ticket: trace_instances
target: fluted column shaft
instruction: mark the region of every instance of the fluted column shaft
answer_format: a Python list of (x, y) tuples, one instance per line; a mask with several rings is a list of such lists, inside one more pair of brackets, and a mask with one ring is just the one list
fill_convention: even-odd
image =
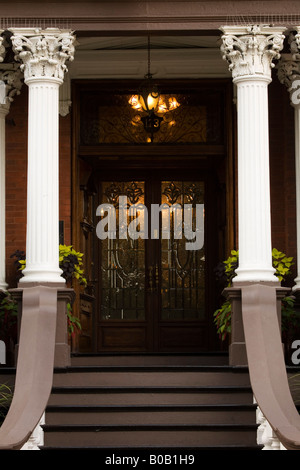
[(59, 87), (63, 82), (64, 74), (67, 69), (65, 65), (66, 60), (72, 60), (74, 50), (73, 43), (75, 38), (69, 32), (51, 28), (47, 30), (34, 30), (26, 29), (13, 29), (12, 43), (16, 59), (22, 62), (21, 68), (24, 72), (24, 79), (29, 88), (28, 123), (28, 157), (27, 204), (26, 265), (20, 283), (49, 283), (62, 284), (66, 281), (60, 276), (62, 272), (59, 266), (59, 121)]
[[(6, 228), (5, 211), (6, 198), (5, 183), (6, 185), (5, 174), (6, 169), (5, 164), (5, 117), (7, 113), (6, 109), (0, 106), (0, 290), (7, 290), (6, 275), (6, 270), (5, 268), (6, 258), (5, 254), (6, 250), (6, 233), (5, 226)], [(5, 53), (5, 48), (3, 45), (3, 38), (4, 37), (0, 36), (0, 62), (4, 61)], [(0, 35), (4, 31), (0, 30)]]
[(238, 147), (238, 209), (239, 231), (239, 267), (236, 272), (235, 282), (240, 281), (278, 281), (274, 276), (274, 269), (272, 265), (272, 256), (270, 202), (269, 149), (268, 114), (268, 100), (267, 89), (270, 81), (264, 77), (254, 77), (242, 77), (235, 81), (237, 85)]
[(6, 159), (5, 146), (5, 118), (8, 112), (8, 110), (0, 105), (0, 290), (6, 290), (7, 288), (5, 266), (5, 259), (6, 242), (5, 217), (5, 210), (6, 192), (5, 188), (6, 178), (5, 179), (6, 172), (5, 157)]
[(296, 213), (297, 235), (297, 275), (294, 281), (296, 283), (292, 290), (300, 290), (300, 104), (294, 105), (295, 136), (295, 166), (296, 188)]
[(28, 166), (27, 189), (27, 222), (26, 267), (21, 282), (63, 282), (59, 265), (59, 193), (58, 124), (58, 100), (60, 81), (52, 78), (35, 79), (35, 78), (26, 82), (29, 87), (28, 126)]
[(279, 52), (282, 48), (284, 37), (282, 33), (285, 28), (260, 26), (244, 27), (221, 27), (224, 34), (222, 38), (223, 42), (221, 49), (223, 53), (223, 58), (229, 62), (234, 82), (237, 87), (237, 121), (238, 143), (238, 207), (239, 265), (233, 283), (260, 282), (278, 282), (272, 262), (270, 191), (269, 158), (268, 85), (271, 81), (272, 60), (279, 57)]

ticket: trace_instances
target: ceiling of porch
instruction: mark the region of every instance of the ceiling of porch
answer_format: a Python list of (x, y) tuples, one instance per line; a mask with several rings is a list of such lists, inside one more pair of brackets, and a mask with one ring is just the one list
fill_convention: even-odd
[[(162, 35), (160, 36), (151, 36), (150, 43), (151, 72), (155, 78), (217, 78), (230, 76), (226, 62), (222, 59), (220, 48), (221, 41), (220, 36), (210, 35), (206, 36), (198, 35), (181, 35), (173, 36)], [(142, 78), (148, 72), (148, 41), (147, 36), (132, 36), (108, 37), (79, 37), (77, 41), (75, 59), (69, 67), (71, 78)]]

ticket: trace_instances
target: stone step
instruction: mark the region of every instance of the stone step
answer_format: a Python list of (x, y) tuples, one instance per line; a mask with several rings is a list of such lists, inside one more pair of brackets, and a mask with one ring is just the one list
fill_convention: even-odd
[(90, 447), (96, 446), (100, 448), (109, 446), (117, 448), (124, 446), (128, 446), (132, 448), (159, 446), (178, 448), (188, 447), (225, 446), (229, 445), (252, 446), (256, 445), (256, 425), (224, 424), (181, 425), (175, 424), (165, 425), (140, 425), (45, 425), (44, 447), (49, 447), (64, 448), (65, 446), (78, 447)]
[(152, 386), (156, 384), (162, 386), (176, 386), (189, 385), (190, 387), (197, 386), (208, 386), (222, 385), (224, 386), (237, 385), (249, 386), (248, 368), (234, 368), (227, 366), (124, 366), (77, 366), (55, 371), (53, 385), (54, 387), (65, 386), (125, 386), (129, 385), (134, 386)]
[(147, 387), (142, 386), (138, 387), (116, 387), (105, 386), (101, 387), (54, 387), (49, 401), (49, 405), (74, 405), (78, 404), (87, 405), (111, 405), (126, 404), (130, 405), (139, 404), (171, 404), (175, 405), (194, 404), (253, 404), (253, 398), (252, 390), (250, 386), (218, 386), (190, 387), (186, 386), (174, 387), (155, 387), (151, 386)]
[(176, 425), (201, 424), (255, 424), (255, 411), (256, 407), (253, 405), (147, 405), (105, 405), (101, 406), (79, 405), (76, 406), (68, 405), (61, 406), (49, 405), (46, 411), (46, 421), (47, 425), (53, 425), (57, 424), (64, 425), (131, 425), (135, 426), (141, 423), (149, 425), (155, 425), (172, 424)]
[(111, 365), (174, 365), (228, 365), (228, 352), (219, 352), (199, 353), (172, 354), (168, 353), (152, 354), (147, 353), (143, 354), (127, 353), (117, 354), (108, 353), (94, 354), (72, 354), (71, 361), (71, 366), (94, 365), (92, 366)]

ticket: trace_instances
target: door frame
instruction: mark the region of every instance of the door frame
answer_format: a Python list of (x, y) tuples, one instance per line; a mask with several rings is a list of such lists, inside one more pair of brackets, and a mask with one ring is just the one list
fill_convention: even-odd
[[(72, 230), (72, 243), (77, 249), (81, 249), (80, 215), (82, 211), (81, 194), (81, 187), (84, 183), (87, 174), (96, 171), (106, 172), (113, 164), (118, 163), (119, 168), (125, 170), (130, 165), (131, 170), (149, 170), (152, 166), (157, 172), (163, 169), (178, 170), (181, 175), (183, 170), (198, 171), (215, 174), (218, 179), (217, 190), (221, 191), (224, 204), (222, 210), (224, 214), (223, 227), (219, 230), (217, 243), (220, 256), (224, 260), (232, 248), (236, 246), (236, 193), (235, 189), (236, 183), (236, 145), (235, 132), (236, 124), (233, 117), (232, 82), (228, 79), (197, 80), (197, 86), (207, 85), (208, 81), (211, 86), (222, 87), (226, 93), (226, 99), (224, 115), (225, 135), (225, 145), (178, 144), (148, 145), (113, 145), (81, 146), (79, 137), (80, 121), (80, 92), (82, 88), (104, 86), (111, 88), (111, 81), (101, 80), (72, 80), (72, 218), (71, 222)], [(209, 333), (210, 350), (224, 349), (224, 345), (219, 342), (215, 330), (215, 326), (211, 325)], [(80, 302), (74, 305), (74, 314), (80, 318), (81, 314)], [(78, 338), (71, 347), (74, 352), (80, 352)], [(119, 87), (126, 85), (127, 81), (115, 81)], [(78, 298), (84, 296), (79, 289), (75, 288)], [(180, 80), (187, 85), (195, 80)], [(93, 344), (91, 352), (95, 352), (95, 338), (93, 338)], [(179, 80), (169, 80), (173, 84)], [(216, 294), (216, 299), (220, 294), (219, 290)], [(159, 157), (163, 154), (163, 158)]]

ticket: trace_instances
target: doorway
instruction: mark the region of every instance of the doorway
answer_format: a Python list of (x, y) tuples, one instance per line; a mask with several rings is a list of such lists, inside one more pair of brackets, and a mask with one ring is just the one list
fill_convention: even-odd
[(96, 300), (96, 319), (97, 351), (140, 352), (189, 352), (209, 350), (209, 325), (211, 321), (211, 297), (212, 262), (209, 251), (216, 233), (213, 216), (216, 212), (212, 175), (199, 172), (149, 171), (145, 174), (138, 172), (118, 172), (118, 178), (113, 174), (98, 174), (98, 203), (95, 240), (98, 278)]
[[(127, 353), (143, 352), (148, 353), (213, 351), (221, 348), (212, 314), (219, 305), (220, 289), (216, 282), (214, 269), (234, 245), (234, 167), (232, 158), (231, 83), (222, 80), (190, 81), (161, 81), (161, 90), (177, 97), (180, 107), (165, 115), (154, 142), (149, 142), (147, 133), (136, 111), (129, 106), (129, 99), (136, 88), (132, 82), (123, 81), (91, 83), (91, 81), (74, 83), (74, 101), (73, 210), (72, 241), (84, 253), (85, 269), (88, 284), (84, 292), (79, 292), (80, 304), (78, 314), (83, 328), (76, 347), (78, 352), (94, 353), (111, 352)], [(107, 221), (99, 224), (109, 213), (96, 213), (96, 209), (103, 204), (110, 205), (116, 221), (115, 237), (97, 233), (108, 230)], [(186, 249), (187, 245), (194, 247), (184, 223), (184, 207), (190, 205), (191, 235), (195, 234), (197, 224), (202, 232), (197, 249)], [(126, 237), (120, 237), (120, 203), (126, 196)], [(177, 203), (182, 209), (181, 229), (182, 237), (174, 237), (174, 223), (178, 214), (172, 209)], [(152, 208), (164, 206), (168, 209), (158, 211), (159, 226), (152, 226)], [(128, 213), (137, 205), (145, 206), (144, 212)], [(141, 225), (145, 230), (145, 214), (147, 218), (147, 236), (141, 237)]]

